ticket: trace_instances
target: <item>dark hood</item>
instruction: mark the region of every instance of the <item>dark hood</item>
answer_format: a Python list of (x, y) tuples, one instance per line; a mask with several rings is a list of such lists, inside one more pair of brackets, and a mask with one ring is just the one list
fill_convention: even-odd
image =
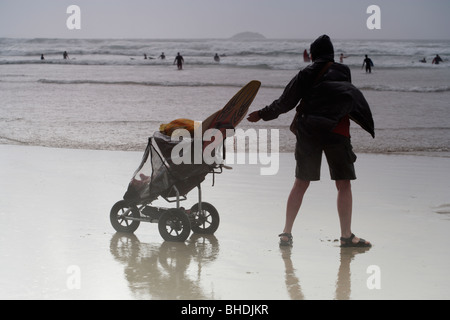
[(333, 61), (334, 61), (334, 49), (332, 43), (328, 35), (322, 35), (313, 42), (310, 47), (310, 53), (312, 57), (313, 61), (320, 59), (324, 60)]

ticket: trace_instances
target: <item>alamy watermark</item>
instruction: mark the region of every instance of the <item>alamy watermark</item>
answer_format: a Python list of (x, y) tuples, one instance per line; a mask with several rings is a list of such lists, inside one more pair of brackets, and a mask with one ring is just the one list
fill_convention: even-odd
[(66, 272), (69, 276), (67, 278), (66, 282), (66, 286), (69, 290), (80, 289), (81, 289), (81, 268), (77, 265), (71, 265), (67, 267)]
[(377, 5), (371, 5), (367, 8), (366, 12), (367, 14), (371, 14), (368, 18), (366, 22), (366, 25), (369, 30), (380, 29), (381, 29), (381, 10), (379, 6)]
[(366, 284), (367, 288), (371, 290), (376, 289), (381, 289), (381, 268), (377, 265), (371, 265), (367, 267), (366, 272), (366, 273), (371, 275), (367, 278)]
[(79, 6), (75, 5), (69, 5), (71, 6), (67, 7), (66, 13), (71, 15), (67, 18), (66, 23), (66, 25), (69, 30), (77, 30), (81, 29), (81, 10)]
[[(81, 8), (77, 5), (71, 5), (67, 7), (66, 13), (71, 15), (66, 19), (66, 25), (69, 30), (81, 30)], [(367, 8), (366, 13), (370, 15), (366, 21), (366, 25), (369, 30), (381, 29), (381, 8), (377, 5), (371, 5)]]
[(224, 132), (217, 129), (208, 129), (203, 133), (200, 125), (195, 125), (194, 128), (193, 140), (191, 133), (185, 129), (178, 129), (173, 132), (171, 136), (172, 141), (180, 142), (172, 149), (171, 158), (174, 164), (200, 164), (205, 163), (211, 165), (215, 164), (219, 165), (223, 164), (227, 165), (234, 164), (261, 164), (260, 175), (274, 175), (278, 173), (279, 167), (279, 129), (249, 129), (245, 130), (241, 129), (226, 129)]

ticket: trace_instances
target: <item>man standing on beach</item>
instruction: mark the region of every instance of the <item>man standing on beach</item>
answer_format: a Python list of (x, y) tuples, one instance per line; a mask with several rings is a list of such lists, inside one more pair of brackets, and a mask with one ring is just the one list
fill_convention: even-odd
[(352, 206), (352, 199), (351, 180), (356, 179), (354, 164), (356, 157), (352, 150), (349, 131), (351, 118), (374, 137), (374, 127), (372, 115), (368, 104), (360, 91), (351, 84), (351, 75), (350, 70), (346, 65), (334, 63), (334, 49), (330, 39), (327, 35), (322, 35), (311, 44), (310, 51), (313, 63), (299, 72), (286, 87), (282, 95), (268, 106), (260, 110), (250, 113), (247, 119), (251, 122), (256, 122), (262, 119), (266, 121), (272, 120), (294, 108), (301, 99), (302, 103), (297, 108), (296, 134), (297, 140), (295, 154), (296, 162), (295, 181), (287, 201), (285, 226), (283, 231), (280, 235), (280, 245), (292, 245), (293, 239), (291, 232), (294, 222), (302, 203), (303, 197), (311, 181), (320, 180), (320, 173), (322, 152), (325, 153), (330, 171), (331, 179), (335, 181), (337, 189), (337, 210), (339, 215), (341, 232), (341, 246), (359, 246), (366, 247), (371, 246), (370, 242), (355, 236), (351, 230)]

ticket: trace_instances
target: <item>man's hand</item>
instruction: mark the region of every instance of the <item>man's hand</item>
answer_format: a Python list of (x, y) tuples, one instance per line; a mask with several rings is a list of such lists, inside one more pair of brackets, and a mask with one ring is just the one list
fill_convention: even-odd
[(250, 113), (247, 118), (248, 121), (251, 122), (258, 122), (261, 118), (258, 111), (253, 111), (255, 112)]

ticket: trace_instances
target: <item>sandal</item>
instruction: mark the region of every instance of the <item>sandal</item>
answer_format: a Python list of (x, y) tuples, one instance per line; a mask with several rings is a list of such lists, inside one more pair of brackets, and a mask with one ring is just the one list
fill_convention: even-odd
[(280, 242), (279, 245), (282, 246), (292, 246), (293, 242), (293, 238), (291, 233), (282, 233), (277, 236), (282, 237), (287, 237), (288, 239), (289, 240), (285, 240), (280, 238)]
[(348, 238), (344, 238), (342, 237), (339, 239), (345, 243), (341, 244), (341, 247), (369, 247), (373, 246), (371, 244), (366, 242), (367, 241), (361, 238), (360, 239), (357, 243), (353, 243), (352, 239), (356, 236), (352, 233), (350, 237)]

